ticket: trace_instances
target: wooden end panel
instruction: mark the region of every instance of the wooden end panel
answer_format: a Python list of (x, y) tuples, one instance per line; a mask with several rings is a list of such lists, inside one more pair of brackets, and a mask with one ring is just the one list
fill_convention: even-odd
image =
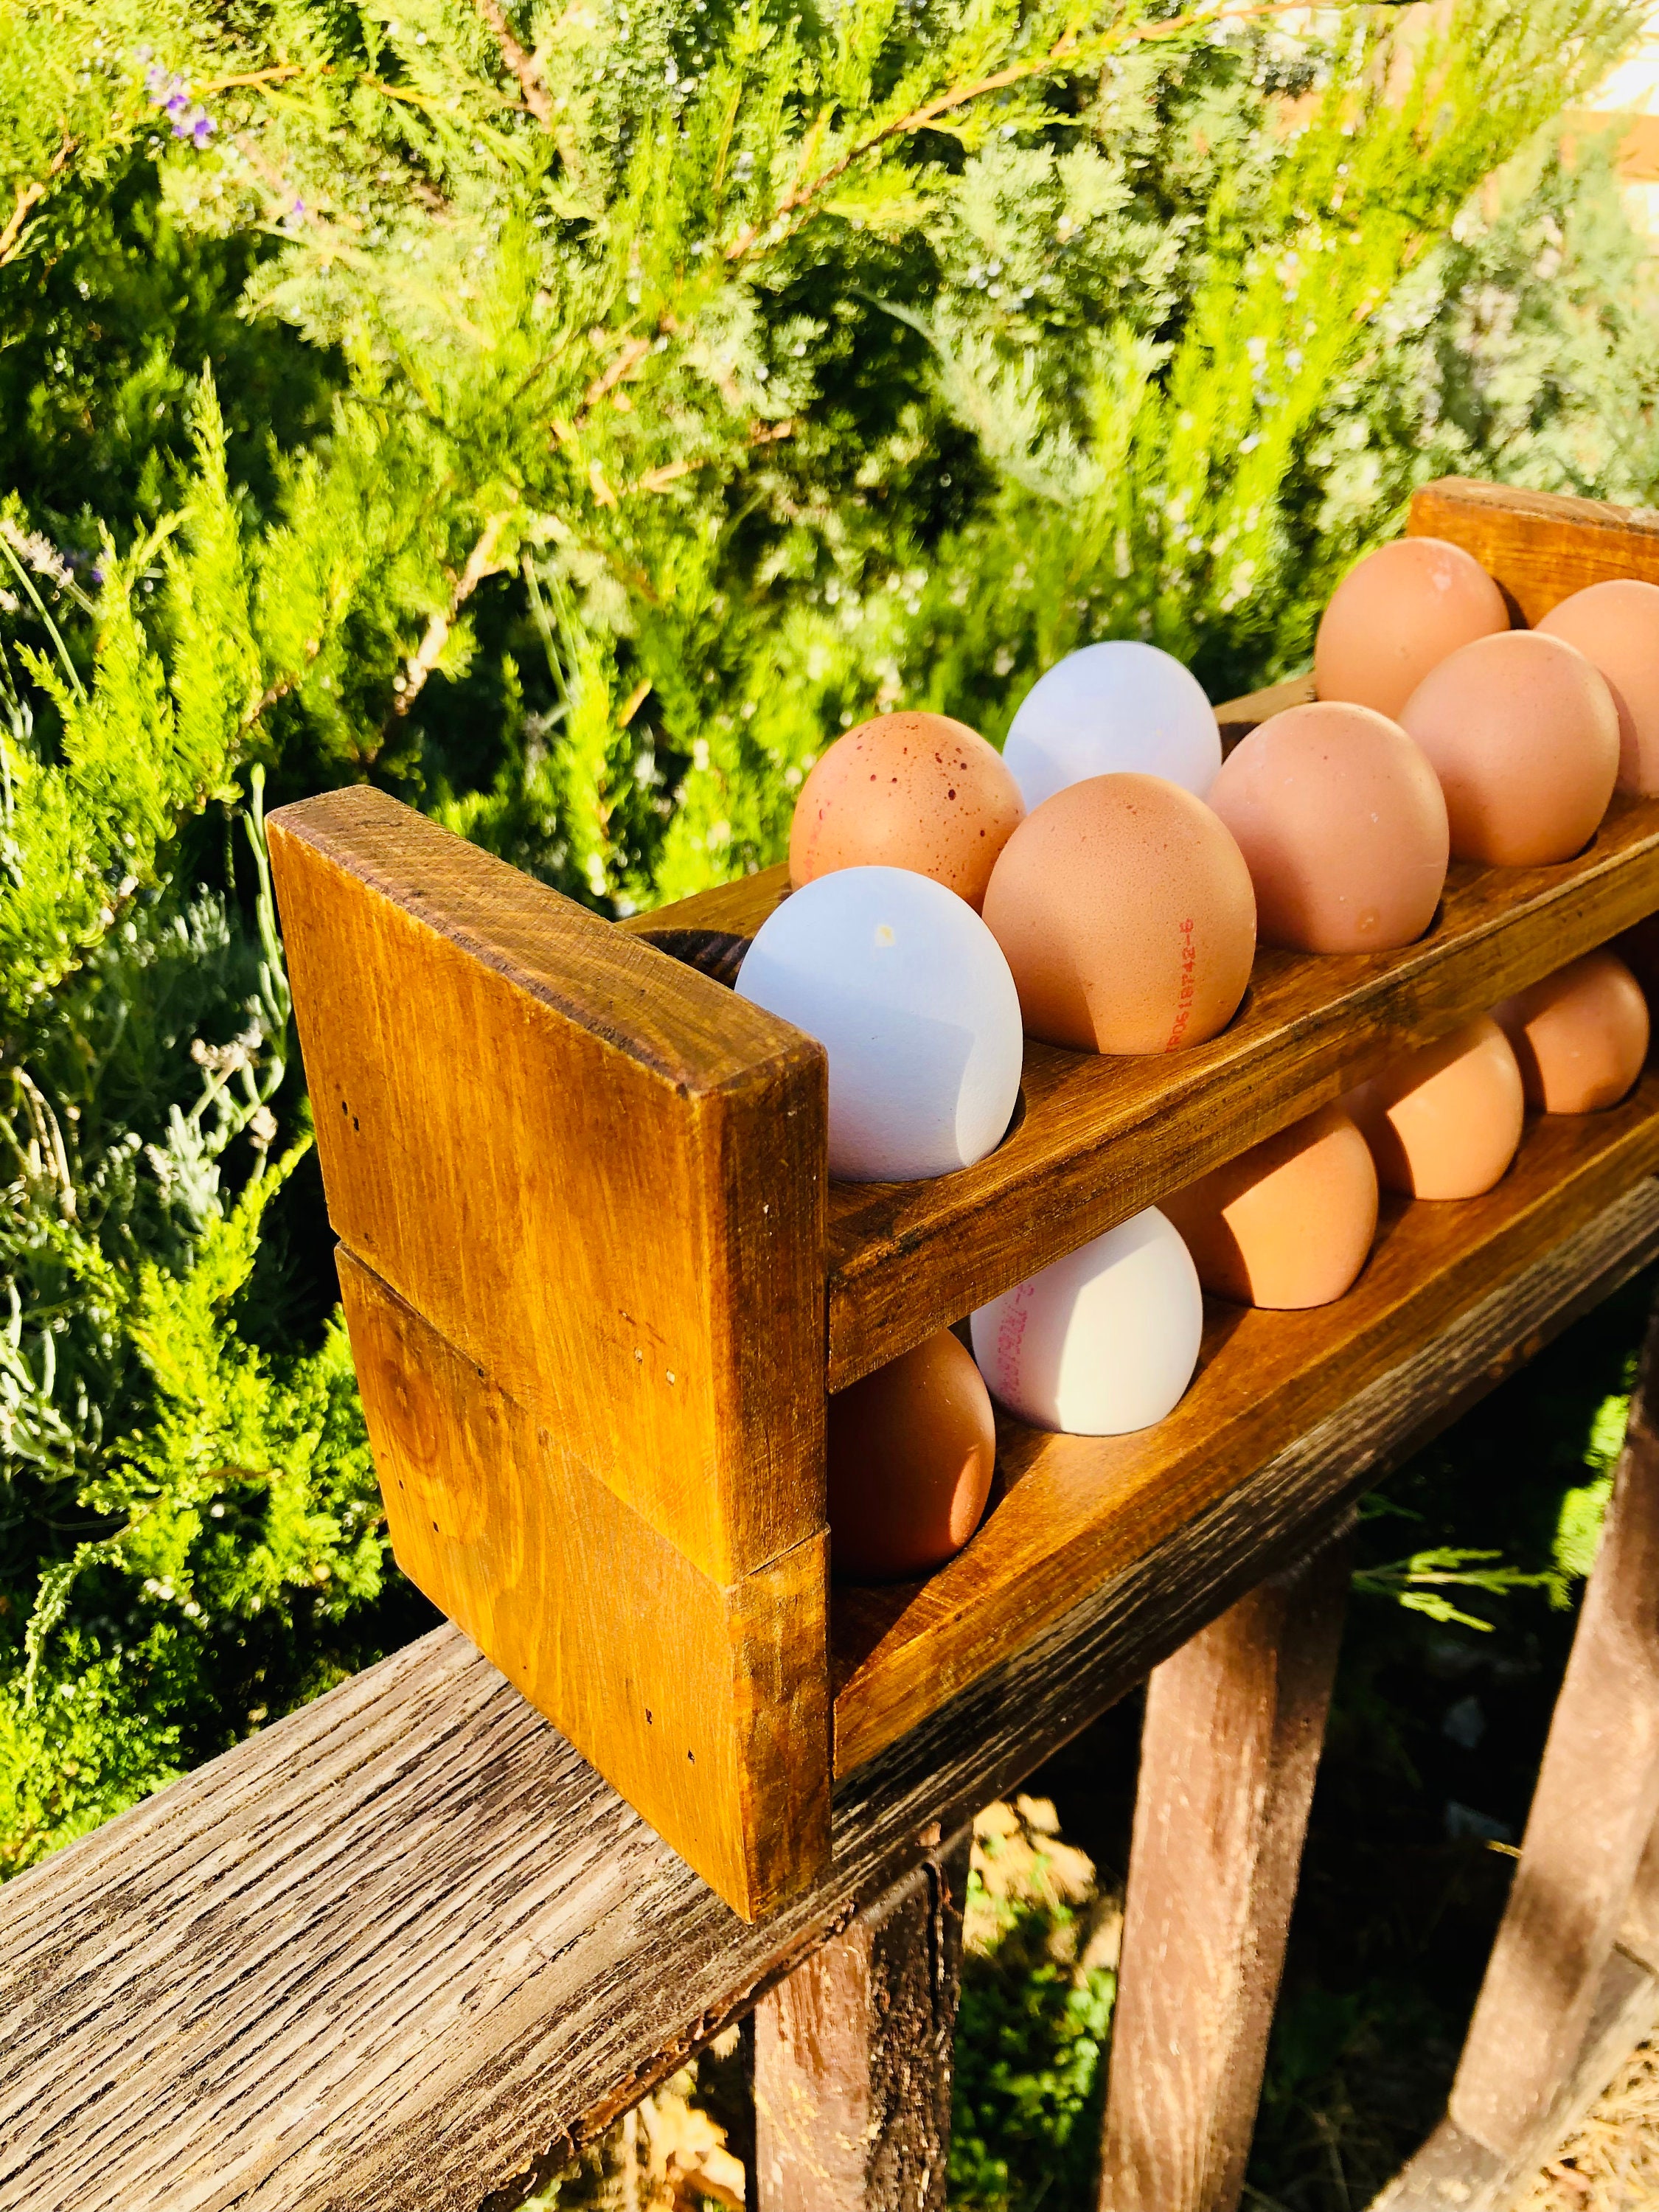
[(1659, 1070), (1650, 1069), (1629, 1100), (1603, 1114), (1531, 1120), (1516, 1164), (1492, 1193), (1463, 1204), (1388, 1201), (1368, 1267), (1346, 1298), (1310, 1312), (1266, 1312), (1211, 1301), (1200, 1370), (1182, 1401), (1162, 1424), (1132, 1436), (1097, 1438), (1044, 1433), (1007, 1420), (1000, 1425), (998, 1502), (966, 1550), (923, 1583), (835, 1589), (831, 1617), (836, 1773), (850, 1772), (1204, 1512), (1273, 1457), (1659, 1166)]
[(730, 1584), (823, 1528), (823, 1201), (828, 1080), (823, 1049), (781, 1021), (376, 792), (360, 787), (283, 810), (270, 819), (272, 854), (331, 1218), (343, 1243), (592, 1473), (717, 1584)]
[(404, 1571), (742, 1917), (754, 1920), (806, 1885), (829, 1856), (830, 1775), (826, 1609), (827, 1539), (819, 1533), (730, 1586), (715, 1583), (588, 1472), (514, 1400), (343, 1249), (338, 1263), (348, 1326), (396, 1556)]
[(1587, 499), (1547, 495), (1460, 478), (1447, 478), (1424, 486), (1413, 496), (1407, 534), (1441, 538), (1465, 549), (1499, 582), (1528, 625), (1534, 624), (1560, 601), (1591, 584), (1622, 576), (1659, 583), (1659, 511), (1624, 507)]

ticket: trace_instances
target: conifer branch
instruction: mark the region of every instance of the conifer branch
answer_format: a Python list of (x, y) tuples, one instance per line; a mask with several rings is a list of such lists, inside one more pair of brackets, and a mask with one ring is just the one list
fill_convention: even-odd
[(505, 511), (492, 517), (479, 535), (453, 587), (447, 607), (433, 614), (416, 652), (406, 660), (404, 689), (394, 701), (390, 719), (396, 721), (406, 715), (441, 656), (459, 612), (484, 579), (499, 569), (495, 552), (508, 518)]
[(12, 215), (0, 230), (0, 267), (6, 266), (21, 249), (27, 219), (35, 206), (45, 198), (53, 182), (63, 173), (75, 149), (75, 139), (66, 134), (44, 179), (36, 179), (19, 188)]
[(508, 22), (501, 0), (475, 0), (475, 5), (495, 39), (506, 64), (520, 83), (527, 108), (545, 128), (552, 129), (555, 113), (553, 103), (543, 81), (538, 62), (519, 43)]

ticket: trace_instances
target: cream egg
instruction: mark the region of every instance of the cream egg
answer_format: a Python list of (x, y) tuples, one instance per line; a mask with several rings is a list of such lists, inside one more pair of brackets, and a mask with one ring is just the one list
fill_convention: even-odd
[(1609, 684), (1620, 723), (1619, 787), (1637, 795), (1659, 795), (1659, 585), (1635, 579), (1607, 579), (1564, 599), (1535, 626), (1539, 633), (1560, 638), (1585, 654)]
[(1362, 704), (1397, 720), (1408, 696), (1431, 669), (1459, 647), (1510, 626), (1507, 608), (1498, 586), (1468, 553), (1445, 540), (1411, 536), (1379, 547), (1352, 566), (1336, 589), (1317, 629), (1315, 656), (1316, 688), (1319, 699)]
[(1169, 1051), (1200, 1043), (1226, 1026), (1248, 986), (1255, 939), (1254, 896), (1246, 861), (1220, 818), (1185, 789), (1158, 777), (1125, 773), (1073, 784), (1029, 814), (1002, 851), (987, 893), (984, 918), (1009, 959), (1028, 1033), (1050, 1042), (1105, 1053), (1133, 1054)]
[(1633, 1087), (1645, 1063), (1650, 1042), (1650, 1018), (1646, 999), (1632, 969), (1613, 953), (1601, 949), (1568, 964), (1494, 1008), (1494, 1018), (1504, 1030), (1516, 1056), (1528, 1105), (1551, 1115), (1579, 1115), (1612, 1107)]
[(981, 1519), (990, 1491), (995, 1460), (994, 1417), (988, 1390), (971, 1355), (951, 1331), (944, 1329), (909, 1352), (829, 1398), (827, 1465), (832, 1567), (836, 1573), (874, 1580), (922, 1575), (939, 1566), (965, 1545)]
[(1606, 681), (1582, 653), (1559, 639), (1514, 630), (1466, 646), (1439, 664), (1419, 684), (1401, 713), (1401, 725), (1428, 756), (1446, 798), (1452, 854), (1460, 859), (1501, 866), (1540, 865), (1565, 860), (1581, 850), (1598, 828), (1613, 793), (1619, 765), (1619, 719)]
[(1369, 708), (1335, 702), (1299, 705), (1271, 717), (1245, 737), (1229, 757), (1209, 793), (1209, 804), (1232, 834), (1249, 866), (1256, 897), (1258, 935), (1264, 944), (1311, 952), (1379, 951), (1404, 945), (1421, 935), (1432, 919), (1444, 884), (1449, 849), (1447, 808), (1437, 779), (1425, 754), (1397, 725)]
[(790, 881), (797, 887), (835, 870), (860, 866), (903, 867), (930, 876), (979, 909), (995, 859), (1025, 811), (1018, 783), (993, 747), (968, 726), (939, 714), (904, 711), (879, 717), (848, 732), (821, 755), (799, 793), (792, 823), (789, 848)]
[(735, 984), (738, 993), (793, 1024), (824, 1045), (829, 1062), (829, 1164), (831, 1175), (855, 1181), (921, 1179), (969, 1165), (994, 1148), (1006, 1130), (1018, 1097), (1023, 1054), (1018, 996), (1006, 958), (986, 925), (966, 902), (927, 876), (896, 868), (857, 866), (819, 877), (787, 897), (764, 922), (745, 954)]
[(1243, 1304), (1277, 1310), (1299, 1310), (1327, 1304), (1346, 1294), (1364, 1267), (1376, 1231), (1379, 1182), (1367, 1142), (1348, 1115), (1333, 1105), (1298, 1121), (1161, 1201), (1161, 1207), (1188, 1247), (1204, 1290)]
[(1066, 786), (1107, 774), (1130, 771), (1156, 775), (1204, 797), (1221, 765), (1220, 734), (1204, 690), (1182, 664), (1160, 649), (1140, 641), (1114, 640), (1072, 652), (1041, 677), (1016, 711), (1002, 757), (1018, 781), (1028, 809), (1035, 809)]
[(1518, 1147), (1524, 1123), (1524, 1095), (1520, 1071), (1508, 1040), (1492, 1018), (1481, 1015), (1446, 1037), (1406, 1056), (1349, 1094), (1343, 1103), (1370, 1146), (1380, 1182), (1385, 1188), (1419, 1200), (1448, 1200), (1476, 1197), (1493, 1187), (1506, 1171)]
[(1139, 1431), (1164, 1419), (1181, 1399), (1196, 1367), (1202, 1338), (1203, 1299), (1193, 1260), (1181, 1237), (1163, 1213), (1152, 1207), (1115, 1227), (976, 1311), (970, 1322), (974, 1354), (995, 1399), (1030, 1425), (1068, 1433), (1109, 1436)]

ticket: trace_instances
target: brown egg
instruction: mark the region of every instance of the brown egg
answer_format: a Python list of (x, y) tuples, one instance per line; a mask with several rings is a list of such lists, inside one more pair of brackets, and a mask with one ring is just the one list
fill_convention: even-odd
[(1376, 549), (1350, 569), (1334, 594), (1319, 624), (1314, 656), (1317, 698), (1364, 705), (1397, 720), (1407, 698), (1427, 673), (1447, 656), (1476, 639), (1508, 629), (1510, 619), (1500, 589), (1469, 554), (1452, 544), (1431, 538), (1405, 538)]
[(1370, 1145), (1382, 1187), (1419, 1200), (1455, 1200), (1478, 1196), (1501, 1179), (1519, 1146), (1525, 1104), (1520, 1072), (1506, 1037), (1491, 1017), (1480, 1016), (1450, 1036), (1405, 1057), (1349, 1094), (1343, 1103)]
[(1227, 1024), (1247, 988), (1255, 945), (1255, 903), (1247, 866), (1230, 833), (1204, 802), (1164, 778), (1119, 772), (1069, 785), (1036, 808), (1009, 838), (984, 900), (984, 918), (1010, 962), (1028, 1035), (1080, 1049), (1127, 1054), (1164, 1052), (1202, 1042)]
[(1607, 681), (1619, 714), (1620, 753), (1618, 782), (1620, 788), (1640, 795), (1659, 795), (1659, 585), (1634, 579), (1614, 579), (1589, 586), (1560, 603), (1535, 626), (1539, 632), (1560, 638), (1583, 653)]
[(1515, 630), (1468, 645), (1439, 664), (1415, 690), (1401, 714), (1401, 725), (1427, 755), (1445, 793), (1454, 856), (1492, 865), (1522, 866), (1562, 861), (1581, 850), (1602, 821), (1620, 765), (1618, 716), (1607, 683), (1583, 654), (1559, 639)]
[(1494, 1008), (1494, 1018), (1508, 1037), (1521, 1071), (1527, 1103), (1552, 1115), (1580, 1115), (1612, 1106), (1631, 1090), (1645, 1064), (1650, 1040), (1649, 1007), (1637, 979), (1622, 960), (1603, 949), (1573, 962)]
[(793, 887), (842, 868), (860, 866), (898, 866), (932, 877), (979, 910), (996, 857), (1025, 811), (1016, 780), (994, 749), (967, 726), (939, 714), (907, 711), (876, 718), (848, 732), (823, 753), (800, 791), (792, 823), (788, 860)]
[(891, 1579), (927, 1573), (961, 1550), (980, 1522), (989, 1494), (995, 1458), (994, 1419), (988, 1392), (971, 1355), (949, 1330), (942, 1330), (906, 1354), (831, 1396), (828, 1411), (828, 1491), (832, 1565), (836, 1572), (865, 1578)]
[(1190, 1188), (1159, 1200), (1159, 1207), (1186, 1241), (1203, 1287), (1214, 1294), (1257, 1307), (1293, 1310), (1322, 1305), (1344, 1296), (1364, 1267), (1375, 1231), (1378, 1208), (1378, 1182), (1369, 1146), (1350, 1116), (1330, 1105), (1208, 1173)]
[(1312, 953), (1389, 950), (1421, 936), (1431, 921), (1443, 886), (1449, 854), (1448, 817), (1438, 781), (1425, 755), (1395, 723), (1368, 708), (1334, 702), (1301, 705), (1273, 716), (1246, 736), (1223, 765), (1207, 801), (1231, 832), (1249, 866), (1256, 898), (1260, 941)]

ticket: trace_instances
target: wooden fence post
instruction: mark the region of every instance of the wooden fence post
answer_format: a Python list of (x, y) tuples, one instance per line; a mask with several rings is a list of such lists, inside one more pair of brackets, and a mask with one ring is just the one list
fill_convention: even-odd
[(1654, 1395), (1659, 1382), (1659, 1308), (1650, 1325), (1606, 1524), (1550, 1729), (1510, 1896), (1471, 2024), (1448, 2108), (1454, 2124), (1502, 2158), (1513, 2155), (1544, 2121), (1577, 2060), (1659, 1809), (1659, 1438)]
[(971, 1831), (964, 1827), (760, 2002), (755, 2015), (754, 2069), (757, 2212), (943, 2212), (949, 2139), (953, 2044)]
[(1338, 1653), (1352, 1553), (1346, 1528), (1297, 1566), (1261, 1583), (1152, 1673), (1148, 1686), (1104, 2126), (1101, 2212), (1233, 2212), (1242, 2191), (1308, 1816)]

